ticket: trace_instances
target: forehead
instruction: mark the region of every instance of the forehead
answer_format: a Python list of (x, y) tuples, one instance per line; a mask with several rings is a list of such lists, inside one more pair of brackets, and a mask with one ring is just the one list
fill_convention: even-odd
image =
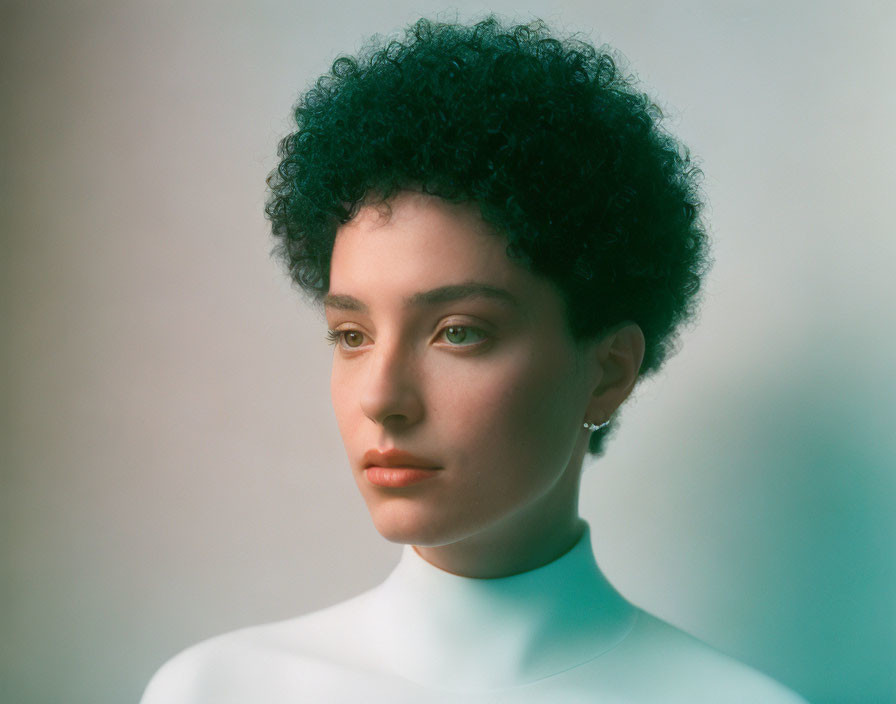
[(432, 195), (404, 190), (387, 203), (364, 205), (352, 220), (338, 229), (332, 255), (330, 271), (330, 293), (348, 293), (348, 289), (398, 287), (420, 289), (424, 283), (429, 288), (474, 280), (513, 290), (520, 295), (543, 292), (546, 283), (509, 258), (506, 253), (507, 240), (483, 221), (475, 203), (454, 204)]
[(444, 268), (456, 263), (468, 266), (492, 267), (504, 265), (498, 253), (506, 259), (504, 237), (494, 233), (480, 216), (475, 205), (468, 203), (455, 204), (427, 194), (407, 191), (403, 191), (388, 202), (363, 206), (355, 217), (337, 230), (333, 253), (334, 265), (354, 254), (370, 257), (376, 249), (379, 258), (386, 259), (390, 257), (398, 263), (413, 264), (403, 258), (412, 253), (418, 261), (442, 256)]

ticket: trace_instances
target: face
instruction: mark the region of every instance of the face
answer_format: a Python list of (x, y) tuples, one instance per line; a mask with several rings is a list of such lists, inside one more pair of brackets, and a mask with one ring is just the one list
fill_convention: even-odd
[[(369, 204), (338, 231), (331, 260), (330, 290), (324, 302), (328, 324), (335, 341), (331, 387), (333, 407), (354, 476), (378, 531), (389, 540), (421, 546), (439, 546), (501, 534), (518, 524), (545, 530), (575, 511), (584, 434), (582, 428), (593, 386), (592, 371), (566, 329), (564, 304), (553, 284), (507, 259), (505, 239), (490, 232), (472, 205), (454, 205), (422, 193), (402, 192), (390, 201), (391, 214)], [(389, 469), (389, 465), (427, 469)]]

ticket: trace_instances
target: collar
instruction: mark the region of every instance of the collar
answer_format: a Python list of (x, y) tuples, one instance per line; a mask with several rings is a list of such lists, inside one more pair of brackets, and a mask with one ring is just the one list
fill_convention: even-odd
[(590, 528), (586, 525), (583, 536), (571, 550), (552, 562), (537, 569), (504, 578), (479, 579), (453, 575), (427, 562), (409, 545), (404, 546), (400, 562), (387, 579), (372, 593), (370, 616), (383, 666), (417, 684), (454, 690), (503, 688), (531, 683), (600, 657), (622, 641), (633, 627), (638, 611), (615, 590), (597, 566), (590, 539)]

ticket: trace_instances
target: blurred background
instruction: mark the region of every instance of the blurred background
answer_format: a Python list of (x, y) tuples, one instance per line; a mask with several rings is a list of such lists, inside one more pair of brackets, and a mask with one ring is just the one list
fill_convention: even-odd
[(530, 1), (458, 2), (175, 2), (6, 0), (0, 13), (4, 355), (2, 465), (2, 664), (0, 698), (9, 704), (134, 702), (155, 670), (179, 649), (220, 632), (317, 609), (372, 587), (389, 573), (401, 550), (376, 534), (351, 479), (328, 400), (329, 353), (321, 319), (305, 306), (269, 253), (264, 184), (297, 96), (342, 53), (353, 52), (371, 33), (391, 34), (422, 16), (468, 21), (492, 11), (518, 22), (541, 16), (557, 30), (616, 47), (670, 116), (670, 126), (702, 161), (715, 254), (700, 323), (683, 335), (681, 352), (628, 404), (608, 452), (586, 472), (581, 502), (603, 571), (631, 601), (776, 678), (814, 702), (896, 702), (896, 376), (893, 371), (896, 240), (893, 235), (896, 6), (890, 2)]

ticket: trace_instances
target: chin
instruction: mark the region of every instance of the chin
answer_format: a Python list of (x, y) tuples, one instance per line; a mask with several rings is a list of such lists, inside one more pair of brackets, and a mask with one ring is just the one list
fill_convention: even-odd
[(434, 547), (453, 543), (465, 536), (462, 527), (439, 519), (430, 512), (406, 499), (396, 498), (369, 507), (370, 513), (375, 529), (388, 541), (401, 544), (407, 544), (424, 547)]

